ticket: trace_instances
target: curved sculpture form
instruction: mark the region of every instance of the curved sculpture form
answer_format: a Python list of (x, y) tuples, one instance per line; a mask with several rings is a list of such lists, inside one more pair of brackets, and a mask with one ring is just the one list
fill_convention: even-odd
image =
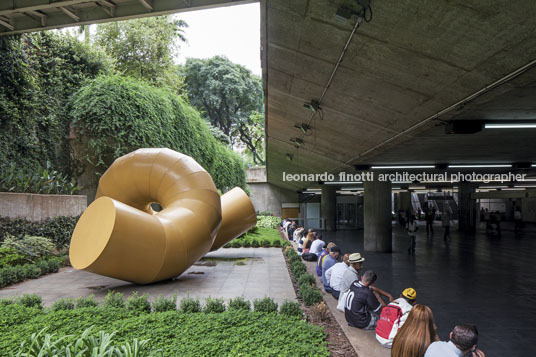
[[(179, 275), (208, 252), (219, 248), (256, 224), (256, 214), (249, 197), (238, 187), (220, 197), (210, 175), (192, 158), (169, 149), (139, 149), (116, 160), (100, 179), (96, 199), (82, 215), (73, 232), (70, 249), (70, 259), (74, 268), (140, 284), (150, 283)], [(152, 211), (151, 203), (159, 203), (163, 209), (159, 212)]]

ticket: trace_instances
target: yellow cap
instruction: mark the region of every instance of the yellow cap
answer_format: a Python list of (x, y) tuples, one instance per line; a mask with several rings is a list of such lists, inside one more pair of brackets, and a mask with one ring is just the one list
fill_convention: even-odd
[(408, 299), (413, 300), (415, 300), (417, 295), (415, 290), (412, 288), (408, 288), (403, 291), (402, 295)]

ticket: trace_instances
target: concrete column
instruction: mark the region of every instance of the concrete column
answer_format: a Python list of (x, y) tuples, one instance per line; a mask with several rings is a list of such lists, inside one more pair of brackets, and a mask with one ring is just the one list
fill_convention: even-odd
[(413, 212), (413, 208), (411, 200), (411, 193), (406, 191), (399, 193), (399, 209), (400, 209), (404, 211), (410, 210), (408, 211)]
[(387, 252), (392, 252), (392, 227), (391, 204), (391, 182), (376, 181), (364, 183), (364, 249), (368, 251)]
[(327, 231), (336, 231), (336, 187), (322, 185), (321, 200), (321, 217), (324, 218), (325, 225), (324, 228)]
[(472, 183), (464, 182), (460, 182), (458, 186), (458, 215), (459, 219), (458, 223), (458, 227), (460, 231), (469, 232), (474, 232), (476, 228), (476, 200), (471, 197), (471, 194), (475, 192), (475, 185)]

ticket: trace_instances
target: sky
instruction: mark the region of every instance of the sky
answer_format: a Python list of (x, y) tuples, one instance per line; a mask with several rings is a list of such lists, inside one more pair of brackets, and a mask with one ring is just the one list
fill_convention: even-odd
[(219, 55), (223, 55), (233, 62), (243, 65), (257, 75), (261, 76), (260, 51), (260, 7), (259, 3), (243, 5), (238, 5), (205, 10), (194, 11), (175, 14), (174, 17), (186, 21), (189, 27), (184, 30), (188, 43), (181, 45), (178, 61), (183, 64), (188, 57), (201, 58), (207, 58)]

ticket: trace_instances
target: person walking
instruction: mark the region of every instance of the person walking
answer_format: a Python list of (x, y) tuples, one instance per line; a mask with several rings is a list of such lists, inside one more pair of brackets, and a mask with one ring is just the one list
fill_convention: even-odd
[(433, 235), (434, 231), (433, 230), (433, 225), (435, 218), (435, 212), (429, 208), (425, 213), (426, 229), (427, 236), (429, 235)]
[(408, 233), (409, 239), (408, 255), (409, 254), (413, 254), (415, 253), (416, 241), (416, 232), (418, 228), (417, 222), (414, 215), (410, 215), (408, 222), (406, 225), (406, 229)]
[(444, 229), (444, 234), (443, 238), (446, 242), (449, 237), (450, 239), (450, 226), (451, 216), (450, 211), (451, 210), (447, 209), (443, 212), (442, 217), (442, 225)]
[(514, 212), (514, 229), (516, 235), (520, 230), (522, 223), (522, 215), (520, 207), (516, 207), (515, 211)]

